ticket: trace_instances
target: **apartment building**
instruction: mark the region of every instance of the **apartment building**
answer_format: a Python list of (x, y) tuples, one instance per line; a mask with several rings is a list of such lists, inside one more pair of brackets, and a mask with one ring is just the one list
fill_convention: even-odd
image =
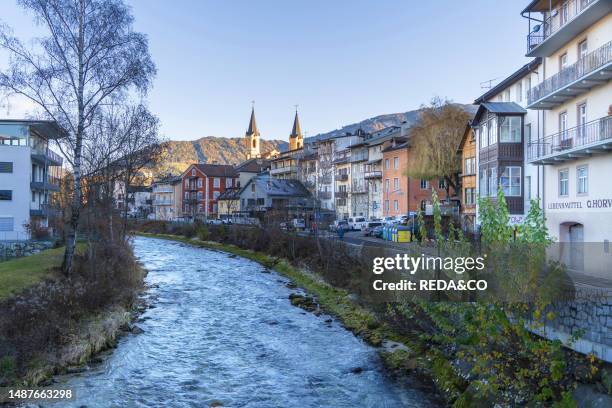
[(56, 122), (50, 121), (18, 120), (0, 120), (0, 240), (24, 240), (30, 238), (30, 232), (27, 226), (35, 225), (40, 228), (48, 228), (48, 221), (53, 212), (50, 205), (53, 200), (53, 194), (59, 191), (59, 181), (61, 168), (63, 161), (61, 156), (49, 148), (49, 141), (58, 139), (65, 136), (65, 132)]
[(349, 146), (350, 153), (351, 175), (350, 195), (352, 216), (362, 216), (368, 218), (370, 217), (369, 204), (369, 185), (365, 177), (366, 164), (369, 158), (368, 154), (369, 150), (366, 142), (362, 142)]
[(335, 180), (335, 191), (334, 195), (335, 199), (335, 205), (336, 215), (338, 219), (347, 219), (351, 216), (352, 212), (350, 192), (351, 184), (351, 174), (350, 149), (346, 148), (345, 149), (335, 151), (333, 163), (335, 171), (334, 182)]
[(334, 151), (334, 139), (327, 139), (325, 140), (320, 140), (316, 142), (317, 146), (317, 196), (321, 208), (326, 210), (335, 211), (335, 197), (334, 192), (335, 178), (335, 171), (333, 163)]
[(200, 217), (216, 217), (218, 214), (218, 199), (220, 195), (225, 189), (235, 187), (238, 182), (238, 175), (233, 166), (229, 165), (207, 164), (191, 164), (181, 176), (181, 180), (183, 200), (182, 215), (193, 218)]
[(408, 142), (406, 138), (399, 137), (392, 139), (382, 151), (382, 174), (383, 186), (382, 193), (383, 217), (404, 215), (408, 213), (408, 188), (409, 180), (405, 173), (408, 163)]
[[(528, 92), (537, 81), (541, 64), (541, 58), (535, 58), (501, 81), (473, 102), (479, 107), (472, 123), (476, 139), (476, 166), (478, 174), (478, 193), (480, 197), (491, 197), (495, 202), (497, 193), (497, 185), (502, 185), (510, 215), (510, 224), (515, 225), (522, 222), (529, 210), (531, 200), (542, 196), (542, 170), (540, 166), (526, 162), (528, 143), (541, 131), (541, 124), (536, 111), (526, 109)], [(478, 205), (476, 201), (476, 221), (479, 211)]]
[[(527, 36), (527, 56), (542, 58), (539, 77), (527, 94), (527, 109), (537, 110), (542, 127), (540, 133), (527, 144), (527, 162), (543, 167), (543, 206), (550, 233), (561, 242), (581, 244), (565, 254), (568, 259), (564, 259), (571, 268), (580, 271), (588, 270), (596, 274), (609, 274), (609, 270), (596, 270), (606, 263), (601, 261), (601, 257), (609, 256), (609, 242), (612, 238), (612, 189), (609, 178), (612, 173), (612, 54), (612, 2), (608, 0), (571, 0), (567, 1), (531, 1), (521, 14), (529, 20), (529, 32)], [(590, 247), (594, 253), (586, 254), (587, 247), (581, 248), (582, 243), (596, 243)]]
[(182, 216), (181, 207), (182, 209), (182, 199), (181, 178), (177, 176), (171, 176), (155, 181), (152, 185), (152, 203), (154, 218), (157, 220), (173, 221)]

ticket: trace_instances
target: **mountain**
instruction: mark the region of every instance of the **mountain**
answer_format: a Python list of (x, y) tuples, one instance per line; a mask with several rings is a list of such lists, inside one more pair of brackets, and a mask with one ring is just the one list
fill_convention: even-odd
[[(321, 140), (354, 132), (360, 128), (366, 132), (374, 132), (390, 126), (400, 126), (405, 122), (407, 126), (412, 126), (417, 120), (422, 109), (415, 110), (399, 113), (385, 114), (370, 118), (359, 122), (344, 126), (340, 129), (337, 129), (326, 133), (322, 133), (306, 139), (308, 140)], [(468, 104), (455, 104), (463, 107), (467, 111), (473, 115), (476, 112), (477, 106)]]
[[(209, 136), (192, 141), (169, 141), (161, 164), (155, 172), (157, 175), (168, 174), (181, 174), (190, 164), (199, 163), (237, 164), (247, 159), (247, 149), (243, 138), (228, 138)], [(261, 139), (261, 153), (270, 151), (275, 149), (281, 151), (287, 149), (287, 142), (278, 140), (265, 140)]]

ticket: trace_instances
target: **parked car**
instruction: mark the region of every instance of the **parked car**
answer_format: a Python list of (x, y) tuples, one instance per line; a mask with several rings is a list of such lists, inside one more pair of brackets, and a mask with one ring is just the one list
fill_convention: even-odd
[(373, 221), (375, 222), (369, 221), (371, 222), (367, 222), (363, 227), (362, 225), (361, 232), (362, 230), (364, 236), (370, 236), (374, 233), (373, 232), (376, 227), (382, 226), (382, 223), (379, 221)]
[(206, 223), (210, 225), (222, 225), (223, 223), (223, 221), (219, 219), (207, 219)]
[(334, 221), (334, 223), (329, 225), (329, 230), (332, 232), (336, 232), (340, 226), (345, 231), (350, 229), (349, 225), (347, 220), (336, 220), (338, 221)]
[(296, 218), (292, 220), (292, 225), (294, 229), (299, 229), (303, 230), (306, 228), (305, 221), (305, 220), (300, 218)]
[(361, 230), (363, 226), (367, 225), (367, 221), (365, 217), (352, 217), (354, 218), (349, 218), (348, 222), (351, 230)]
[(381, 224), (373, 229), (372, 236), (378, 238), (382, 238), (383, 230), (383, 225)]

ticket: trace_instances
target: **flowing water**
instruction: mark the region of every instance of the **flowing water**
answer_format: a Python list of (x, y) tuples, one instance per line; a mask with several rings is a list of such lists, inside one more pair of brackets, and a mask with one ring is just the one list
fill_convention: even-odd
[(146, 311), (138, 325), (145, 333), (127, 335), (119, 341), (118, 347), (85, 372), (60, 377), (54, 387), (69, 387), (76, 391), (76, 400), (58, 405), (81, 407), (274, 407), (421, 407), (436, 405), (424, 392), (396, 383), (382, 372), (380, 359), (376, 351), (325, 315), (316, 316), (291, 305), (287, 296), (294, 291), (286, 287), (286, 279), (254, 262), (220, 252), (191, 247), (177, 242), (139, 237), (134, 240), (135, 253), (149, 272), (147, 279), (152, 307)]

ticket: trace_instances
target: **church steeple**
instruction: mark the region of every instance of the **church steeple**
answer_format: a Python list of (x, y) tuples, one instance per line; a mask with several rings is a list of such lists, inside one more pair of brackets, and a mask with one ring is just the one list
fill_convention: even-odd
[(290, 150), (294, 150), (299, 149), (303, 147), (303, 138), (299, 121), (298, 112), (296, 108), (294, 121), (292, 131), (289, 138), (290, 146)]
[(245, 134), (245, 138), (248, 150), (247, 159), (256, 158), (260, 158), (260, 143), (259, 139), (260, 135), (259, 130), (258, 132), (255, 116), (254, 107), (253, 105), (250, 119), (249, 126)]

